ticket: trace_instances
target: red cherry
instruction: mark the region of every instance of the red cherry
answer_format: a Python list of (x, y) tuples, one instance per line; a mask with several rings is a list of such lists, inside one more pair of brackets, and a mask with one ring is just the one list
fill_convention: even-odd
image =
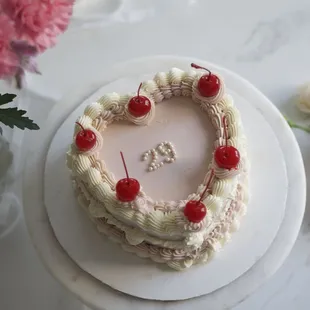
[(137, 96), (132, 97), (129, 102), (128, 107), (129, 112), (135, 117), (141, 117), (147, 114), (148, 114), (151, 109), (151, 104), (150, 100), (146, 97), (144, 96), (140, 96), (139, 94), (142, 84), (143, 83), (141, 83), (138, 89)]
[(188, 201), (184, 209), (184, 214), (186, 218), (191, 222), (197, 223), (203, 220), (207, 213), (207, 209), (206, 207), (201, 201), (209, 187), (214, 175), (214, 171), (212, 168), (211, 173), (209, 179), (206, 185), (205, 189), (201, 195), (199, 200), (198, 201), (192, 200)]
[(140, 190), (140, 186), (139, 182), (135, 179), (131, 178), (128, 179), (126, 178), (119, 180), (116, 185), (116, 195), (119, 200), (123, 202), (129, 202), (135, 200)]
[(198, 83), (198, 87), (200, 94), (204, 97), (212, 97), (217, 95), (219, 91), (220, 87), (220, 82), (219, 78), (215, 75), (211, 73), (207, 75), (203, 75), (199, 80)]
[(138, 181), (136, 179), (130, 178), (128, 172), (124, 157), (122, 152), (120, 152), (120, 153), (124, 167), (126, 174), (126, 178), (119, 180), (116, 185), (116, 195), (119, 200), (123, 202), (129, 202), (135, 200), (140, 190), (140, 185)]
[(208, 71), (208, 74), (203, 75), (199, 80), (198, 83), (198, 89), (200, 93), (203, 97), (212, 97), (216, 96), (219, 92), (221, 85), (220, 79), (208, 69), (204, 68), (192, 63), (191, 66), (194, 68), (199, 69), (203, 69)]
[(220, 168), (229, 169), (235, 169), (238, 165), (240, 161), (240, 154), (238, 150), (234, 147), (232, 146), (228, 146), (227, 141), (228, 141), (227, 126), (227, 120), (225, 115), (223, 118), (224, 132), (226, 143), (226, 144), (227, 145), (218, 147), (215, 151), (214, 156), (215, 161)]
[(92, 130), (88, 129), (84, 129), (84, 128), (81, 124), (77, 122), (76, 124), (78, 124), (81, 128), (81, 129), (77, 134), (75, 139), (75, 143), (77, 147), (80, 151), (87, 151), (91, 149), (95, 146), (96, 142), (97, 139), (95, 134)]
[(233, 169), (237, 167), (240, 161), (240, 154), (238, 150), (234, 147), (232, 146), (228, 146), (224, 145), (226, 146), (221, 146), (216, 149), (214, 154), (215, 160), (217, 164), (220, 168), (229, 169)]
[(190, 222), (197, 223), (203, 220), (207, 213), (207, 210), (205, 206), (202, 202), (198, 201), (190, 200), (192, 201), (188, 201), (184, 209), (184, 214)]

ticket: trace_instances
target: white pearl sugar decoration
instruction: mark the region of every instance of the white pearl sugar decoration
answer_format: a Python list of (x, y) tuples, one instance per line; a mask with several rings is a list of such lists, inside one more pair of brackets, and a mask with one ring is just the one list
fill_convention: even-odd
[[(145, 161), (151, 156), (151, 162), (150, 162), (147, 170), (150, 172), (154, 171), (164, 166), (164, 164), (168, 163), (172, 163), (176, 161), (176, 152), (174, 147), (172, 143), (167, 141), (166, 141), (159, 144), (158, 145), (155, 150), (154, 148), (145, 152), (142, 156), (142, 160)], [(158, 162), (158, 157), (159, 153), (163, 158), (164, 156), (164, 160), (160, 162)]]

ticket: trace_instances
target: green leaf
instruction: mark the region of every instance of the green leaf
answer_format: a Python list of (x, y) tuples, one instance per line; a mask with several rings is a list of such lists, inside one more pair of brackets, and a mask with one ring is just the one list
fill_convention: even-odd
[(8, 94), (8, 93), (1, 95), (0, 93), (0, 105), (3, 105), (13, 101), (16, 96), (15, 94)]
[(23, 130), (24, 129), (26, 128), (32, 130), (36, 130), (40, 129), (38, 125), (33, 122), (33, 120), (32, 120), (27, 117), (23, 116), (26, 112), (27, 111), (22, 110), (18, 110), (18, 108), (7, 108), (5, 109), (0, 109), (0, 122), (1, 122), (5, 125), (10, 126), (8, 127), (13, 128), (15, 126)]

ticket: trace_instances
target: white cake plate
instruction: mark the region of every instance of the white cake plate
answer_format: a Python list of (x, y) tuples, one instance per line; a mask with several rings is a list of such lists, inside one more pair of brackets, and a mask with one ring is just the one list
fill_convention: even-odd
[[(99, 235), (91, 221), (79, 207), (72, 188), (69, 172), (65, 164), (65, 155), (71, 142), (74, 124), (78, 117), (82, 115), (85, 107), (107, 93), (116, 92), (125, 94), (135, 90), (141, 81), (152, 78), (156, 72), (147, 75), (130, 75), (102, 87), (76, 108), (59, 128), (50, 145), (46, 160), (44, 181), (44, 201), (56, 237), (72, 259), (83, 269), (102, 282), (122, 292), (142, 298), (161, 300), (178, 300), (191, 298), (210, 293), (230, 283), (252, 267), (264, 254), (276, 236), (285, 212), (288, 182), (285, 161), (280, 146), (272, 128), (257, 108), (261, 106), (261, 101), (242, 96), (230, 89), (230, 78), (220, 71), (228, 87), (227, 92), (232, 95), (242, 117), (249, 148), (249, 156), (251, 161), (250, 186), (251, 197), (247, 216), (243, 219), (240, 231), (233, 235), (232, 241), (208, 264), (195, 266), (184, 272), (175, 272), (129, 253), (125, 252), (117, 245)], [(147, 128), (119, 122), (111, 125), (104, 133), (104, 154), (101, 154), (110, 170), (115, 173), (117, 179), (123, 178), (124, 173), (118, 150), (124, 151), (129, 169), (140, 182), (148, 194), (155, 199), (182, 199), (194, 191), (204, 178), (206, 163), (210, 162), (213, 149), (214, 131), (205, 113), (201, 113), (200, 107), (188, 98), (174, 98), (156, 106), (156, 116)], [(140, 158), (142, 153), (164, 140), (173, 141), (179, 156), (176, 162), (152, 173), (147, 172)], [(157, 66), (157, 70), (167, 71), (171, 68)], [(190, 67), (186, 62), (181, 69)], [(195, 175), (185, 173), (194, 170)], [(211, 70), (215, 68), (208, 66)]]
[[(277, 137), (279, 147), (281, 148), (288, 177), (286, 210), (284, 219), (277, 236), (266, 254), (249, 270), (236, 280), (229, 279), (221, 283), (227, 285), (205, 296), (187, 301), (169, 303), (164, 306), (172, 309), (178, 305), (179, 309), (194, 307), (199, 308), (203, 305), (215, 309), (221, 309), (225, 303), (230, 306), (249, 294), (280, 266), (295, 241), (303, 214), (305, 202), (305, 179), (302, 161), (297, 144), (292, 133), (279, 113), (266, 98), (248, 83), (231, 72), (218, 68), (222, 73), (230, 88), (251, 102), (260, 102), (258, 109), (265, 120), (269, 123)], [(145, 301), (134, 299), (128, 296), (115, 293), (80, 269), (71, 261), (61, 248), (53, 236), (44, 207), (43, 198), (43, 178), (44, 164), (49, 144), (55, 133), (67, 116), (85, 95), (85, 92), (75, 92), (65, 100), (67, 106), (57, 105), (51, 114), (45, 131), (41, 133), (42, 145), (38, 145), (37, 149), (30, 156), (25, 175), (25, 213), (28, 225), (35, 244), (53, 274), (86, 303), (98, 309), (129, 309), (127, 302), (131, 301), (132, 308), (139, 309), (146, 309), (147, 305), (151, 305), (156, 308), (161, 306), (162, 302)], [(152, 72), (169, 68), (175, 66), (182, 68), (194, 60), (172, 57), (154, 57), (130, 62), (115, 68), (115, 74), (111, 74), (111, 81), (130, 73), (138, 75), (144, 72)], [(178, 291), (176, 286), (171, 285), (170, 292)], [(102, 77), (102, 84), (108, 77)], [(63, 112), (61, 119), (58, 118), (61, 111)], [(67, 232), (72, 228), (71, 224), (67, 228)], [(238, 274), (234, 274), (235, 278), (241, 274), (244, 270)], [(140, 289), (137, 295), (143, 295)], [(235, 236), (237, 245), (237, 239), (241, 234)], [(222, 252), (229, 251), (228, 247)], [(277, 230), (277, 223), (273, 229)], [(245, 219), (244, 226), (248, 223)], [(269, 237), (269, 242), (274, 238)], [(203, 64), (203, 61), (195, 61)]]

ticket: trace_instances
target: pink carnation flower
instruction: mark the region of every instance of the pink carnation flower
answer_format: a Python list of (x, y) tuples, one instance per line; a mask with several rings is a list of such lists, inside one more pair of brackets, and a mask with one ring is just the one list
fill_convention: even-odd
[(74, 0), (2, 0), (3, 11), (15, 22), (17, 40), (29, 42), (27, 43), (36, 47), (41, 52), (55, 45), (57, 36), (66, 30), (72, 14)]
[(15, 37), (14, 36), (14, 29), (12, 21), (4, 14), (0, 12), (0, 79), (4, 79), (13, 76), (17, 72), (19, 64), (19, 60), (16, 54), (12, 51), (10, 43), (11, 43), (11, 38)]

